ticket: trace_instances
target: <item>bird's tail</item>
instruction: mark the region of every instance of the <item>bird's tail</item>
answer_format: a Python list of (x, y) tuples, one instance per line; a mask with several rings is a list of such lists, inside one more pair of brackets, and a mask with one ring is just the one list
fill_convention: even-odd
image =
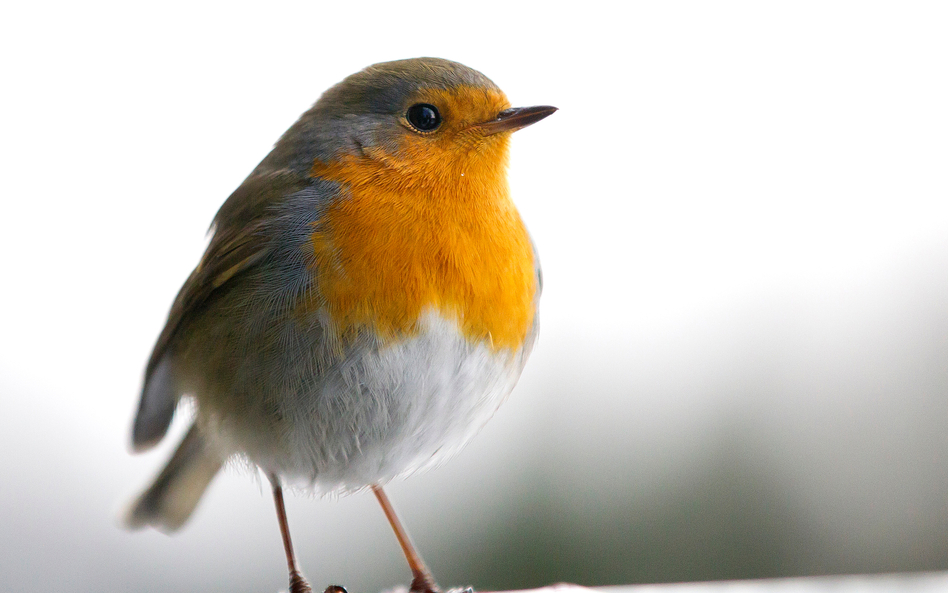
[(125, 525), (132, 529), (150, 526), (165, 532), (175, 531), (185, 523), (192, 513), (204, 492), (225, 461), (222, 456), (210, 446), (195, 423), (191, 428), (165, 467), (150, 486), (131, 506), (125, 518)]

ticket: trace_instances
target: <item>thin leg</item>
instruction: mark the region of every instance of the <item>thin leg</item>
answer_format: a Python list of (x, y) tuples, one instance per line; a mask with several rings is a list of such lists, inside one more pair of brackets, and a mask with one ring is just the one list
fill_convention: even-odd
[(312, 593), (311, 587), (300, 573), (295, 556), (289, 531), (282, 491), (278, 478), (275, 476), (270, 476), (278, 520), (283, 540), (287, 561), (289, 573), (289, 593)]
[(413, 579), (410, 589), (410, 593), (441, 593), (426, 565), (416, 550), (407, 532), (396, 515), (395, 511), (383, 489), (379, 486), (372, 486), (373, 491), (394, 531), (397, 539), (405, 555), (413, 575)]

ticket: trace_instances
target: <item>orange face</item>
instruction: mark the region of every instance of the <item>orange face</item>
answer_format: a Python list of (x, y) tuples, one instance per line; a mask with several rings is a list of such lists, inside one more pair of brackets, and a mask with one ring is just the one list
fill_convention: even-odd
[(416, 102), (437, 105), (444, 123), (433, 132), (419, 133), (404, 118), (392, 151), (374, 147), (329, 163), (315, 161), (310, 174), (339, 183), (344, 190), (316, 224), (311, 239), (316, 258), (317, 295), (312, 305), (325, 308), (342, 338), (366, 327), (386, 341), (415, 334), (421, 315), (429, 309), (457, 322), (464, 336), (473, 343), (485, 343), (494, 350), (519, 349), (533, 324), (536, 277), (532, 247), (523, 224), (509, 196), (506, 175), (509, 133), (487, 135), (472, 126), (493, 119), (510, 105), (501, 91), (463, 87), (450, 90), (421, 89)]

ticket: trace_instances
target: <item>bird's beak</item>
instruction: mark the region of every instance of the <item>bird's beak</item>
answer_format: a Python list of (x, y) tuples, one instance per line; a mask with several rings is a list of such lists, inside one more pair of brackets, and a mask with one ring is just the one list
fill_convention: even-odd
[(547, 106), (535, 106), (531, 107), (512, 108), (499, 112), (495, 119), (473, 125), (470, 129), (481, 131), (484, 135), (490, 135), (502, 132), (512, 132), (521, 129), (537, 122), (557, 111), (557, 107)]

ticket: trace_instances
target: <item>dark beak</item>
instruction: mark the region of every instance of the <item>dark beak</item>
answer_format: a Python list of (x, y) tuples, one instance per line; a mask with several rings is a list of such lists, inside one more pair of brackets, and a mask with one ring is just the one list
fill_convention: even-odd
[(495, 119), (474, 125), (470, 128), (478, 130), (486, 135), (490, 135), (502, 132), (512, 132), (536, 123), (557, 111), (557, 107), (547, 106), (534, 106), (532, 107), (511, 108), (500, 112)]

